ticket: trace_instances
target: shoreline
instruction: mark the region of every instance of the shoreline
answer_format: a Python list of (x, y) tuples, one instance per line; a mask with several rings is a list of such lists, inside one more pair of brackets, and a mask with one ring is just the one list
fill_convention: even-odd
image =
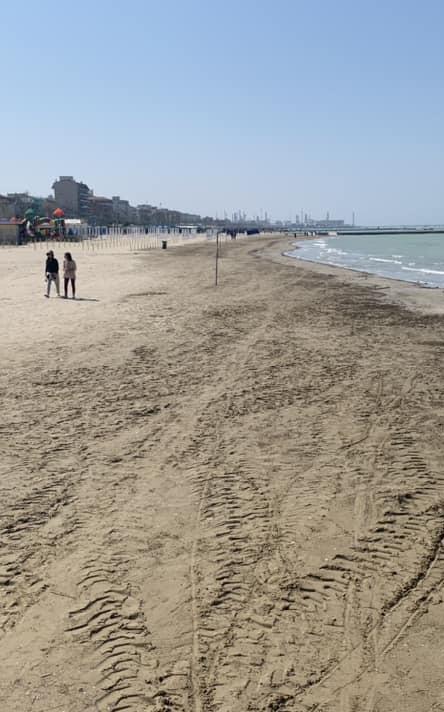
[[(291, 238), (291, 243), (284, 239), (281, 240), (281, 245), (271, 250), (264, 248), (264, 256), (274, 262), (304, 269), (316, 273), (334, 276), (342, 281), (378, 289), (385, 292), (387, 300), (414, 311), (432, 314), (444, 314), (444, 290), (438, 287), (427, 287), (411, 281), (380, 276), (376, 274), (351, 268), (328, 264), (290, 256), (285, 254), (284, 243), (288, 249), (295, 246), (292, 242), (295, 238)], [(315, 238), (306, 237), (307, 240)]]
[[(407, 282), (409, 284), (424, 289), (429, 289), (434, 290), (439, 289), (444, 291), (444, 287), (434, 286), (429, 285), (427, 282), (422, 283), (418, 280), (408, 279), (402, 279), (395, 277), (391, 277), (355, 267), (336, 264), (332, 262), (310, 259), (306, 257), (300, 257), (294, 256), (286, 252), (282, 252), (282, 256), (316, 265), (317, 264), (359, 273), (364, 275), (378, 277), (390, 281), (395, 281), (401, 283)], [(292, 251), (301, 249), (301, 245), (295, 243), (290, 246), (294, 248)]]

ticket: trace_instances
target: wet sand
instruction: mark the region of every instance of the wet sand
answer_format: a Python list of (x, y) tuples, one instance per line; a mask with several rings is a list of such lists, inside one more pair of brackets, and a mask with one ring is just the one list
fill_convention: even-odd
[(43, 250), (16, 248), (0, 250), (0, 334), (2, 413), (0, 423), (0, 700), (4, 712), (119, 712), (425, 712), (444, 710), (442, 667), (444, 660), (444, 382), (443, 293), (282, 258), (289, 240), (261, 238), (223, 244), (218, 288), (214, 289), (214, 245), (205, 244), (136, 253), (71, 251), (78, 264), (78, 300), (44, 299)]

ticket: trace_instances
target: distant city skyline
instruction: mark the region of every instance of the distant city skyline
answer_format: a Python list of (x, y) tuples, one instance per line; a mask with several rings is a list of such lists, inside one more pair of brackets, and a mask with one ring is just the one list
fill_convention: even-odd
[[(444, 5), (437, 0), (388, 0), (384, 4), (347, 1), (307, 3), (300, 0), (247, 0), (218, 4), (196, 0), (156, 3), (145, 0), (128, 0), (123, 13), (119, 5), (78, 1), (74, 4), (52, 0), (37, 4), (24, 0), (19, 9), (8, 3), (2, 9), (3, 32), (0, 53), (4, 69), (0, 121), (0, 192), (27, 190), (42, 195), (56, 175), (67, 172), (94, 186), (98, 195), (122, 195), (135, 204), (148, 202), (209, 216), (241, 210), (252, 216), (265, 209), (272, 218), (285, 220), (303, 211), (317, 217), (339, 216), (350, 222), (354, 210), (360, 224), (444, 223), (444, 205), (441, 196), (444, 111), (442, 84), (444, 58), (441, 46)], [(25, 51), (12, 30), (21, 20), (41, 42), (42, 52)]]
[[(172, 221), (176, 222), (199, 223), (209, 219), (222, 222), (242, 223), (253, 222), (260, 224), (310, 225), (314, 224), (333, 227), (343, 225), (344, 219), (331, 217), (328, 210), (324, 217), (315, 217), (301, 210), (298, 214), (273, 218), (267, 211), (262, 209), (251, 214), (241, 209), (229, 213), (225, 210), (212, 216), (195, 214), (188, 212), (179, 212), (171, 206), (160, 205), (156, 206), (148, 201), (144, 204), (132, 205), (129, 200), (118, 195), (106, 196), (97, 195), (96, 191), (85, 182), (67, 174), (62, 174), (50, 184), (52, 192), (33, 193), (29, 190), (21, 191), (6, 191), (0, 194), (0, 220), (7, 220), (13, 217), (18, 217), (30, 208), (51, 215), (55, 208), (62, 208), (67, 217), (80, 218), (86, 221), (92, 219), (96, 223), (132, 223), (149, 222), (156, 217), (163, 217), (167, 224)], [(350, 224), (354, 224), (354, 214)]]
[[(214, 215), (206, 214), (197, 214), (189, 210), (180, 211), (186, 214), (196, 222), (197, 218), (210, 218), (221, 222), (225, 220), (239, 223), (246, 222), (254, 222), (273, 225), (279, 224), (288, 225), (320, 225), (334, 227), (343, 224), (351, 226), (396, 226), (405, 225), (418, 226), (431, 225), (440, 226), (444, 225), (444, 221), (434, 223), (430, 221), (411, 223), (405, 222), (389, 223), (373, 220), (366, 222), (359, 222), (355, 211), (351, 211), (350, 215), (341, 216), (328, 210), (315, 215), (302, 209), (286, 216), (275, 216), (262, 208), (249, 214), (241, 208), (231, 212), (224, 210), (217, 210)], [(143, 203), (134, 204), (134, 202), (118, 195), (106, 196), (98, 196), (97, 192), (79, 180), (79, 185), (83, 185), (91, 194), (93, 201), (105, 202), (109, 203), (110, 215), (114, 212), (114, 218), (118, 215), (122, 216), (122, 210), (126, 220), (131, 221), (130, 214), (136, 208), (155, 208), (158, 212), (173, 213), (179, 212), (174, 206), (163, 203), (156, 204), (148, 200)], [(53, 206), (63, 203), (63, 199), (57, 202), (57, 193), (53, 194), (49, 191), (33, 192), (27, 189), (16, 191), (5, 190), (3, 194), (0, 190), (0, 202), (7, 196), (13, 196), (28, 195), (41, 198), (51, 204), (55, 201)], [(60, 176), (51, 186), (53, 193), (56, 183), (60, 181)], [(5, 217), (0, 206), (0, 219)], [(72, 176), (63, 175), (63, 177), (72, 179)], [(114, 210), (110, 209), (114, 203)], [(135, 213), (133, 217), (136, 223)], [(82, 211), (78, 211), (79, 216)]]
[[(270, 211), (263, 208), (256, 209), (249, 213), (241, 208), (233, 210), (216, 210), (215, 214), (208, 216), (218, 219), (224, 219), (244, 221), (252, 219), (264, 222), (273, 222), (277, 221), (284, 222), (307, 223), (313, 220), (330, 220), (330, 214), (332, 214), (332, 220), (345, 219), (338, 217), (334, 217), (334, 213), (328, 210), (321, 211), (321, 214), (315, 216), (310, 212), (294, 209), (285, 215), (272, 215)], [(9, 189), (0, 190), (0, 195), (17, 194), (26, 193), (44, 198), (53, 198), (53, 191), (57, 180), (48, 180), (48, 185), (51, 185), (51, 190), (33, 191), (28, 188), (23, 188), (13, 191)], [(165, 201), (157, 204), (147, 199), (142, 203), (138, 203), (125, 196), (125, 200), (134, 205), (139, 205), (143, 204), (152, 205), (160, 209), (174, 209), (174, 206), (168, 205)], [(346, 217), (345, 221), (353, 225), (355, 221), (355, 212), (351, 211), (349, 221)], [(58, 176), (72, 178), (72, 176), (66, 173), (60, 173)], [(90, 190), (97, 195), (103, 195), (92, 187)], [(87, 186), (87, 182), (82, 178), (78, 182)], [(186, 212), (194, 212), (190, 210)]]

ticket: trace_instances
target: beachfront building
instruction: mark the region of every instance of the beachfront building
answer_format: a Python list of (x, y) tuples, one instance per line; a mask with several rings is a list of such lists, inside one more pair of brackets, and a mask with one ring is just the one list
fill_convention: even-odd
[(58, 206), (57, 201), (51, 196), (42, 199), (42, 209), (40, 212), (41, 215), (51, 217)]
[(138, 220), (139, 224), (147, 226), (156, 224), (155, 217), (156, 213), (156, 209), (154, 206), (147, 204), (142, 204), (137, 206)]
[(139, 216), (138, 209), (134, 206), (129, 205), (129, 211), (128, 222), (133, 225), (139, 224)]
[(14, 205), (12, 200), (6, 196), (0, 194), (0, 220), (9, 220), (14, 217), (15, 213), (14, 212)]
[(119, 224), (126, 224), (132, 222), (130, 218), (130, 209), (131, 207), (129, 201), (120, 199), (120, 196), (112, 196), (113, 210), (113, 222)]
[(26, 211), (30, 209), (34, 210), (36, 214), (43, 203), (43, 199), (32, 196), (27, 192), (21, 193), (9, 193), (5, 196), (0, 196), (0, 218), (4, 220), (13, 218), (14, 217), (23, 217)]
[(138, 221), (140, 225), (151, 226), (157, 226), (172, 227), (180, 225), (191, 225), (200, 224), (202, 220), (201, 216), (194, 214), (190, 214), (161, 207), (157, 207), (146, 204), (142, 204), (137, 207), (138, 213)]
[(55, 195), (55, 200), (58, 206), (63, 209), (67, 217), (78, 218), (89, 218), (90, 196), (90, 189), (85, 183), (75, 181), (73, 176), (61, 176), (58, 180), (54, 182), (52, 187)]
[(28, 193), (9, 193), (5, 196), (0, 194), (0, 220), (4, 221), (16, 217), (22, 218), (28, 209), (32, 209), (36, 215), (43, 216), (50, 216), (57, 206), (55, 201), (50, 195), (46, 198), (29, 195)]
[(37, 205), (38, 199), (32, 196), (27, 192), (22, 193), (8, 193), (7, 197), (11, 202), (12, 207), (13, 211), (13, 215), (23, 216), (28, 209), (36, 209)]
[(89, 221), (93, 224), (102, 226), (113, 225), (114, 220), (113, 200), (102, 196), (95, 196), (90, 193), (89, 200)]

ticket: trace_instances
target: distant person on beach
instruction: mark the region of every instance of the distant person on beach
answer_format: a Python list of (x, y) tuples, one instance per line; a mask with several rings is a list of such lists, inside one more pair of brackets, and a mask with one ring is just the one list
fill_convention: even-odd
[(47, 253), (47, 257), (45, 267), (45, 277), (47, 284), (47, 290), (45, 295), (48, 299), (50, 295), (51, 284), (54, 280), (58, 297), (60, 294), (59, 266), (58, 259), (56, 259), (52, 250)]
[(63, 271), (64, 269), (64, 298), (68, 298), (68, 290), (69, 282), (71, 282), (72, 298), (75, 299), (76, 287), (75, 289), (76, 279), (76, 263), (73, 259), (71, 253), (67, 252), (64, 256)]

